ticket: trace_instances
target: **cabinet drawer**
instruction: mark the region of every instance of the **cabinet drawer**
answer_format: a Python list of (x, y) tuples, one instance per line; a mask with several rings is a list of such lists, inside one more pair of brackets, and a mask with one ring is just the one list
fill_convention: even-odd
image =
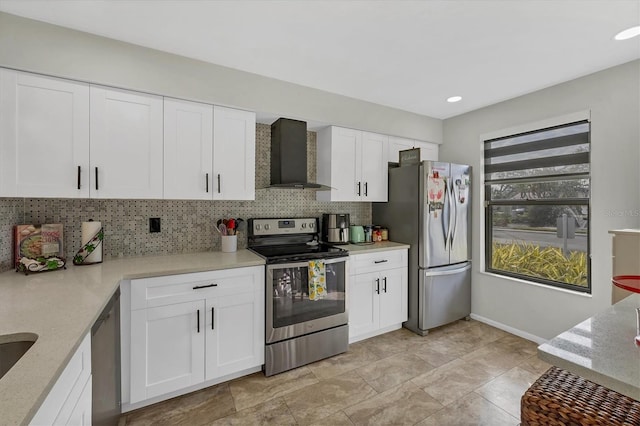
[(196, 300), (204, 298), (246, 293), (257, 291), (264, 273), (264, 268), (260, 266), (255, 267), (228, 269), (222, 270), (139, 279), (131, 280), (131, 310), (135, 310)]
[(394, 268), (407, 267), (407, 249), (402, 249), (400, 250), (393, 250), (362, 254), (355, 254), (350, 255), (351, 275), (355, 275), (363, 273), (375, 272)]
[(67, 424), (79, 399), (88, 382), (91, 387), (91, 333), (88, 333), (85, 337), (77, 350), (70, 360), (30, 423), (31, 425), (48, 424)]

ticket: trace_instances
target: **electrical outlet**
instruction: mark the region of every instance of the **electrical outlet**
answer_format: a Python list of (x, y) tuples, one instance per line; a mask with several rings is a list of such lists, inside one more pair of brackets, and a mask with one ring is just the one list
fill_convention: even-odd
[(149, 221), (149, 232), (152, 233), (157, 233), (161, 232), (161, 222), (160, 218), (150, 218)]

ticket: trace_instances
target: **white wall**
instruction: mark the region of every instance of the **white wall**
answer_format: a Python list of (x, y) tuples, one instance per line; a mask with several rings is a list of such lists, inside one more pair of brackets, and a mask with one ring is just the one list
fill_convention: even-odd
[[(440, 148), (440, 159), (468, 163), (474, 166), (473, 207), (473, 258), (475, 262), (473, 272), (472, 310), (473, 314), (541, 338), (549, 339), (608, 306), (611, 299), (611, 237), (606, 231), (617, 228), (640, 227), (640, 83), (640, 60), (628, 63), (443, 121), (445, 142)], [(591, 240), (592, 266), (592, 297), (541, 286), (527, 284), (480, 272), (483, 267), (480, 263), (482, 249), (480, 211), (481, 207), (480, 188), (482, 145), (480, 135), (585, 110), (591, 111)]]
[(273, 79), (122, 42), (0, 12), (0, 66), (152, 93), (250, 110), (271, 115), (331, 124), (433, 142), (442, 144), (442, 121), (437, 119)]

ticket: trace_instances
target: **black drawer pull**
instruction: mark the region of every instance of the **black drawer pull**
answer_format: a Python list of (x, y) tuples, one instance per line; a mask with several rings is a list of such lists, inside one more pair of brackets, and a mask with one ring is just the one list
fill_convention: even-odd
[(198, 308), (197, 313), (197, 333), (200, 333), (200, 311)]
[(385, 259), (385, 260), (374, 261), (375, 264), (385, 263), (389, 261)]
[(217, 287), (217, 284), (214, 283), (212, 284), (197, 286), (193, 287), (193, 290), (202, 289), (204, 288)]

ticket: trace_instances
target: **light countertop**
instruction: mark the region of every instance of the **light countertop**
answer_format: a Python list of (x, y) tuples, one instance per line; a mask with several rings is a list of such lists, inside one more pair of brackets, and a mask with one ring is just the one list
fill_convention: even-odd
[(122, 279), (128, 279), (264, 265), (264, 260), (248, 250), (240, 250), (233, 253), (214, 252), (115, 259), (97, 265), (77, 266), (71, 265), (64, 270), (26, 275), (12, 271), (0, 273), (0, 343), (20, 340), (20, 334), (33, 333), (38, 336), (37, 341), (0, 381), (0, 424), (13, 425), (28, 423), (39, 407), (84, 337), (95, 321)]
[[(66, 270), (26, 275), (12, 271), (0, 273), (0, 343), (18, 340), (33, 333), (38, 336), (37, 341), (0, 381), (0, 425), (14, 425), (27, 423), (33, 416), (79, 345), (118, 286), (121, 280), (264, 265), (265, 260), (248, 250), (239, 250), (233, 253), (212, 252), (114, 259), (96, 265), (76, 266), (69, 264)], [(409, 245), (387, 241), (364, 245), (349, 244), (340, 246), (354, 255), (390, 250), (408, 249)]]
[(381, 242), (370, 243), (364, 244), (358, 244), (336, 245), (336, 246), (344, 249), (349, 251), (350, 255), (355, 255), (390, 250), (409, 249), (411, 245), (389, 241), (383, 241)]
[(619, 229), (615, 230), (609, 230), (608, 232), (609, 234), (626, 235), (631, 235), (640, 236), (640, 229)]
[(640, 308), (640, 294), (633, 294), (604, 311), (586, 320), (538, 347), (538, 357), (543, 360), (603, 386), (640, 401), (640, 346), (636, 346), (634, 342), (637, 321), (635, 308)]

